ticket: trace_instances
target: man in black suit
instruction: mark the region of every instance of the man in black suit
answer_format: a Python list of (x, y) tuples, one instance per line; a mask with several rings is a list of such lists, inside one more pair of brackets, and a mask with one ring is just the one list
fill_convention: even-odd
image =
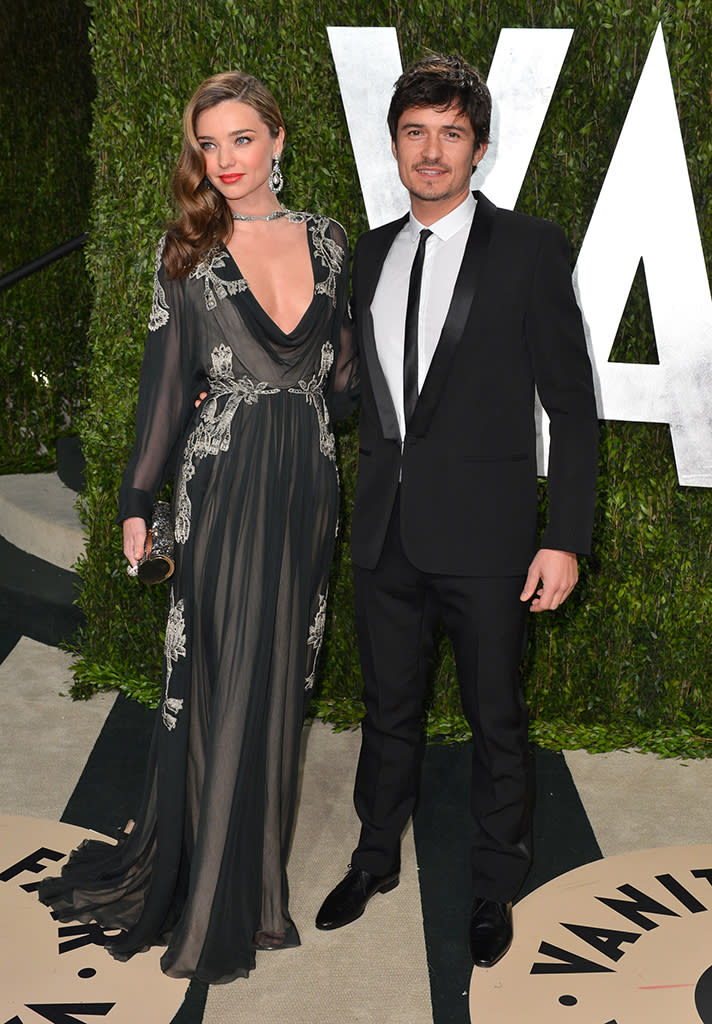
[[(525, 878), (531, 859), (530, 784), (527, 762), (527, 712), (520, 688), (520, 664), (525, 641), (527, 611), (553, 610), (567, 598), (577, 581), (577, 556), (590, 548), (597, 472), (598, 427), (591, 371), (580, 315), (572, 289), (568, 245), (561, 229), (550, 223), (497, 208), (479, 192), (469, 192), (471, 174), (488, 147), (491, 101), (486, 85), (473, 69), (457, 57), (428, 57), (407, 70), (396, 83), (388, 119), (399, 174), (410, 195), (410, 214), (360, 237), (354, 253), (352, 309), (361, 364), (360, 454), (352, 532), (356, 610), (366, 709), (354, 799), (362, 827), (348, 874), (326, 899), (316, 919), (319, 929), (337, 928), (359, 917), (373, 895), (398, 885), (401, 834), (414, 808), (431, 637), (439, 619), (452, 639), (463, 706), (473, 737), (471, 808), (476, 830), (472, 859), (474, 901), (469, 936), (474, 963), (490, 967), (509, 949), (512, 937), (511, 901)], [(549, 416), (548, 524), (537, 548), (537, 486), (534, 407), (535, 385)]]

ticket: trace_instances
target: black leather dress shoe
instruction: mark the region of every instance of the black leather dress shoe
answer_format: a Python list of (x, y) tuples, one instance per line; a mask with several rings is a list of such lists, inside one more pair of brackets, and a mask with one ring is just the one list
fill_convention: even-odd
[(330, 930), (342, 927), (357, 919), (362, 915), (369, 900), (377, 893), (387, 893), (399, 885), (399, 874), (376, 876), (356, 868), (350, 868), (343, 880), (332, 890), (323, 903), (316, 917), (316, 928), (323, 930)]
[(509, 949), (513, 940), (512, 907), (511, 903), (501, 903), (477, 897), (473, 904), (469, 934), (470, 951), (475, 965), (481, 967), (490, 967), (497, 963)]

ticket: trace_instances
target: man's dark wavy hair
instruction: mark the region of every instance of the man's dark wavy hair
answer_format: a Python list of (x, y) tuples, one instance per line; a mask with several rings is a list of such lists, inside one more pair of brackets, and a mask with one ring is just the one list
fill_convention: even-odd
[(396, 82), (389, 109), (387, 121), (392, 140), (396, 139), (398, 122), (403, 112), (412, 107), (433, 107), (440, 110), (453, 105), (469, 118), (478, 146), (489, 142), (491, 114), (491, 95), (485, 82), (476, 70), (457, 55), (443, 56), (435, 54), (422, 58), (407, 69)]

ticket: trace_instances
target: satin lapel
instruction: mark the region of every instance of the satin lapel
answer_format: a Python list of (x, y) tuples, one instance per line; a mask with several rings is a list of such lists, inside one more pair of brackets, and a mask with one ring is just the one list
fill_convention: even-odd
[(386, 226), (372, 239), (365, 240), (358, 256), (359, 264), (359, 284), (356, 313), (361, 355), (365, 361), (377, 409), (382, 432), (385, 439), (400, 441), (400, 432), (394, 403), (377, 353), (372, 315), (370, 308), (386, 256), (396, 236), (407, 221), (407, 217)]
[(422, 437), (427, 431), (447, 377), (452, 359), (464, 332), (481, 279), (484, 264), (491, 236), (496, 207), (480, 193), (476, 191), (477, 207), (446, 319), (410, 424), (409, 432)]

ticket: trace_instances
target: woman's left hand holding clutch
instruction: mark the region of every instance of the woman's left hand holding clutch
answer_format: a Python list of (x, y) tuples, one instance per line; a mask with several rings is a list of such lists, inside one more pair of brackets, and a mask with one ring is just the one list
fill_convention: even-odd
[(138, 571), (138, 560), (144, 556), (147, 533), (147, 525), (142, 517), (129, 517), (123, 521), (123, 547), (124, 553), (129, 562), (127, 573), (132, 576), (136, 576)]

